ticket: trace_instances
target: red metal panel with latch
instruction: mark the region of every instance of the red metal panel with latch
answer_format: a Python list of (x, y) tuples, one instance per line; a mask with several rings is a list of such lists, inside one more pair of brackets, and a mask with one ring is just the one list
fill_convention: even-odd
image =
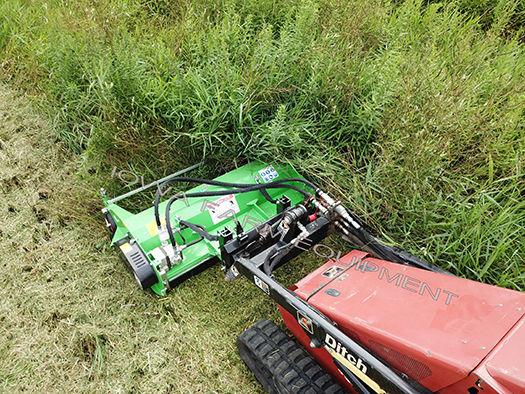
[[(375, 259), (363, 252), (353, 251), (336, 261), (332, 259), (293, 286), (294, 291), (336, 323), (343, 332), (388, 362), (393, 368), (415, 380), (433, 392), (449, 387), (464, 380), (495, 349), (501, 352), (489, 360), (486, 366), (488, 375), (511, 391), (493, 391), (497, 393), (523, 393), (523, 372), (525, 368), (525, 357), (516, 357), (516, 347), (524, 348), (525, 334), (522, 329), (511, 338), (511, 344), (498, 347), (499, 342), (522, 320), (525, 309), (525, 294), (476, 282)], [(340, 383), (350, 390), (348, 383), (337, 371), (325, 349), (310, 349), (309, 340), (293, 316), (282, 313), (287, 325), (303, 344)], [(468, 391), (471, 386), (456, 392), (468, 394), (476, 391)]]

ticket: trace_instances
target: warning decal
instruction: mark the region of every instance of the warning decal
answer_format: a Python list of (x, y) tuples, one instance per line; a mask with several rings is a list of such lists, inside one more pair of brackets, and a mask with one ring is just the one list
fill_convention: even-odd
[(254, 281), (255, 285), (259, 287), (261, 289), (268, 295), (270, 295), (270, 290), (268, 285), (259, 278), (258, 277), (254, 275)]
[(217, 224), (224, 220), (233, 216), (234, 216), (241, 211), (234, 195), (230, 194), (212, 202), (208, 202), (207, 207), (211, 217), (214, 224)]
[(307, 331), (312, 334), (314, 333), (312, 320), (300, 311), (298, 309), (297, 314), (297, 319), (300, 325)]
[(321, 274), (324, 276), (330, 278), (332, 278), (336, 276), (344, 269), (338, 266), (333, 266)]

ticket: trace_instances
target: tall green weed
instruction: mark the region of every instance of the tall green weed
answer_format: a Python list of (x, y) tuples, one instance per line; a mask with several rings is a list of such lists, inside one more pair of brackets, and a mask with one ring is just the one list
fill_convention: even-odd
[[(377, 141), (377, 158), (371, 163), (374, 173), (363, 173), (364, 180), (374, 185), (371, 197), (377, 201), (371, 208), (389, 233), (403, 234), (403, 245), (412, 244), (416, 254), (421, 246), (428, 259), (448, 264), (453, 271), (476, 279), (523, 289), (524, 281), (519, 269), (525, 262), (523, 247), (525, 217), (522, 203), (525, 180), (523, 172), (523, 159), (525, 151), (525, 87), (522, 76), (525, 71), (524, 50), (518, 36), (504, 40), (497, 30), (481, 31), (477, 19), (468, 17), (453, 7), (434, 5), (421, 9), (421, 2), (405, 2), (397, 9), (388, 25), (389, 43), (397, 48), (398, 55), (393, 67), (399, 71), (395, 103), (384, 112), (381, 134)], [(512, 285), (503, 278), (515, 278)]]
[[(113, 139), (119, 147), (129, 147), (129, 139), (140, 138), (145, 150), (161, 141), (174, 144), (182, 138), (203, 155), (234, 157), (267, 157), (281, 140), (278, 124), (286, 122), (295, 142), (283, 154), (289, 154), (320, 141), (332, 141), (337, 147), (349, 143), (357, 157), (367, 150), (388, 94), (376, 87), (376, 73), (365, 72), (360, 78), (362, 49), (367, 43), (354, 47), (346, 40), (340, 40), (341, 34), (322, 23), (329, 22), (336, 11), (320, 13), (318, 3), (307, 1), (282, 7), (263, 18), (260, 9), (265, 3), (248, 6), (231, 2), (214, 4), (212, 15), (199, 1), (194, 4), (149, 2), (133, 7), (127, 17), (118, 3), (108, 3), (108, 7), (90, 8), (82, 2), (72, 6), (61, 2), (55, 11), (56, 23), (44, 31), (41, 52), (25, 51), (34, 58), (29, 63), (38, 62), (47, 78), (37, 78), (36, 82), (52, 102), (59, 135), (73, 149), (91, 153), (106, 150), (102, 145)], [(153, 34), (150, 26), (142, 32), (130, 31), (131, 16), (137, 24), (153, 14), (157, 15), (152, 23), (159, 29)], [(373, 29), (368, 29), (367, 36), (374, 35)]]
[[(524, 256), (518, 244), (525, 225), (518, 203), (523, 185), (524, 127), (524, 49), (516, 17), (521, 15), (521, 2), (490, 2), (491, 22), (459, 1), (436, 2), (409, 0), (389, 3), (373, 0), (267, 0), (255, 2), (232, 0), (165, 1), (161, 0), (79, 1), (14, 1), (0, 5), (0, 40), (3, 79), (36, 95), (52, 116), (59, 138), (86, 157), (86, 168), (104, 172), (116, 165), (159, 174), (204, 158), (215, 158), (226, 164), (254, 158), (292, 163), (338, 194), (378, 232), (408, 246), (419, 256), (435, 248), (443, 264), (460, 272), (480, 272), (478, 279), (510, 285), (497, 279), (502, 272), (490, 259), (517, 261), (522, 268)], [(488, 212), (495, 217), (508, 216), (518, 231), (501, 233), (504, 245), (487, 236), (477, 238), (476, 245), (491, 253), (474, 252), (462, 246), (472, 237), (466, 229)], [(513, 214), (486, 206), (489, 196), (502, 207), (514, 207)], [(481, 222), (486, 228), (503, 229), (504, 221)], [(513, 286), (521, 288), (524, 281), (518, 273)], [(444, 217), (457, 222), (456, 228)]]

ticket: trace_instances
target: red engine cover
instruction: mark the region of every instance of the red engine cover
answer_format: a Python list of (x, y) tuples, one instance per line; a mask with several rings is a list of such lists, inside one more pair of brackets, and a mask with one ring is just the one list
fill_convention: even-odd
[[(293, 289), (296, 293), (337, 323), (343, 332), (388, 362), (392, 367), (414, 379), (433, 392), (474, 394), (483, 387), (485, 393), (525, 394), (525, 357), (523, 353), (525, 341), (525, 331), (523, 323), (525, 308), (525, 294), (480, 283), (375, 259), (363, 252), (353, 251), (336, 261), (331, 260), (301, 280)], [(303, 344), (340, 383), (350, 389), (345, 379), (339, 374), (326, 350), (309, 348), (309, 340), (294, 317), (283, 311), (283, 316), (289, 328)], [(483, 384), (500, 387), (491, 391)]]

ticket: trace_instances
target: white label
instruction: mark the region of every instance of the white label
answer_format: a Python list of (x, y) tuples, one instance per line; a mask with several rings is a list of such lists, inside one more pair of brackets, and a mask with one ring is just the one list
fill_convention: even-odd
[(274, 166), (270, 166), (258, 171), (260, 176), (264, 181), (266, 183), (274, 180), (279, 176), (277, 172), (273, 167)]
[(283, 220), (278, 227), (278, 233), (282, 234), (281, 235), (281, 240), (285, 237), (289, 230), (290, 229), (286, 222)]
[(231, 217), (240, 212), (239, 206), (234, 195), (230, 194), (219, 199), (213, 202), (208, 203), (207, 207), (210, 213), (210, 215), (214, 224), (217, 224), (226, 219)]
[(270, 295), (270, 293), (269, 286), (259, 278), (258, 277), (254, 275), (254, 283), (260, 288), (268, 295)]

